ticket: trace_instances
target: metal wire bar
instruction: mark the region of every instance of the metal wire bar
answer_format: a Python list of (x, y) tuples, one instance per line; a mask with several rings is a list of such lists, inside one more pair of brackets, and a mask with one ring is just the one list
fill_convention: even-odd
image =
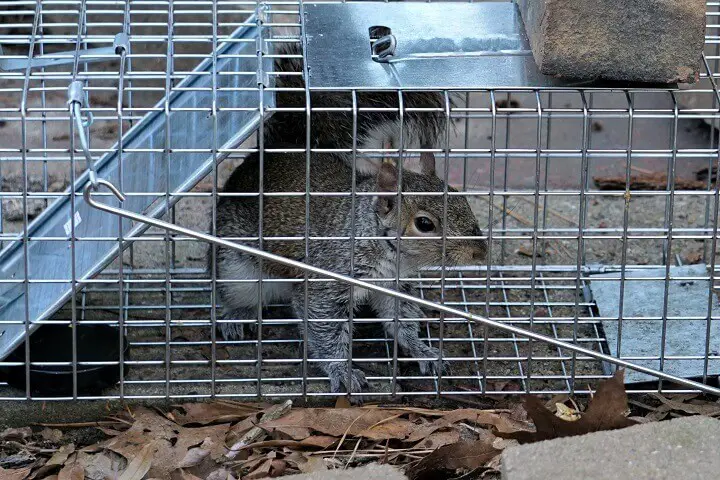
[[(111, 206), (96, 202), (92, 195), (92, 185), (88, 184), (83, 191), (84, 200), (93, 207), (108, 213), (179, 233), (201, 240), (282, 264), (294, 268), (346, 283), (375, 292), (384, 294), (402, 300), (481, 323), (531, 339), (543, 342), (594, 358), (673, 382), (711, 394), (720, 395), (720, 389), (694, 381), (678, 377), (656, 370), (638, 365), (601, 353), (534, 332), (498, 322), (477, 315), (471, 314), (383, 287), (295, 261), (260, 250), (201, 233), (163, 221)], [(111, 183), (99, 179), (99, 183), (109, 189), (118, 200), (124, 200), (123, 196)]]

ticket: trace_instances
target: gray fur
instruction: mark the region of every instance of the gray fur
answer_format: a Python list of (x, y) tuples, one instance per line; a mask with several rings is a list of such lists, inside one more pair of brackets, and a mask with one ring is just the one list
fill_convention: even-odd
[[(407, 91), (402, 93), (402, 106), (405, 111), (401, 119), (399, 112), (400, 106), (400, 94), (395, 91), (357, 91), (357, 148), (380, 148), (388, 145), (392, 148), (400, 148), (401, 124), (403, 148), (426, 148), (439, 147), (437, 140), (443, 138), (447, 124), (446, 107), (455, 107), (453, 99), (438, 91)], [(276, 76), (276, 100), (278, 107), (306, 108), (305, 83), (302, 76), (303, 66), (301, 58), (285, 58), (301, 55), (301, 47), (296, 43), (280, 43), (276, 53), (284, 57), (275, 60), (275, 71), (283, 73), (295, 73), (295, 75), (280, 74)], [(310, 120), (310, 147), (328, 149), (351, 149), (353, 145), (353, 111), (313, 111)], [(276, 111), (265, 125), (265, 145), (287, 144), (304, 147), (306, 143), (306, 112)], [(316, 91), (311, 94), (311, 109), (333, 107), (353, 108), (351, 91)], [(357, 168), (359, 173), (369, 173), (375, 169), (367, 169), (359, 158)], [(368, 111), (363, 108), (391, 108), (399, 111)], [(433, 109), (433, 111), (407, 111), (415, 108)], [(349, 153), (335, 153), (340, 156), (349, 156)], [(296, 89), (291, 91), (282, 89)]]
[[(402, 236), (421, 236), (415, 225), (416, 214), (420, 212), (439, 221), (437, 235), (460, 236), (481, 236), (476, 219), (464, 196), (447, 196), (447, 224), (443, 224), (443, 196), (404, 196), (400, 206), (396, 196), (355, 196), (355, 228), (353, 233), (351, 219), (352, 201), (349, 196), (311, 196), (308, 217), (310, 235), (314, 237), (362, 237), (395, 236), (399, 216)], [(288, 197), (264, 196), (263, 214), (263, 250), (325, 269), (358, 278), (395, 278), (396, 240), (356, 240), (354, 247), (354, 270), (350, 270), (350, 240), (310, 240), (309, 255), (305, 256), (305, 195)], [(289, 301), (297, 318), (308, 317), (308, 352), (312, 359), (341, 359), (318, 364), (330, 379), (332, 392), (340, 392), (342, 387), (353, 392), (359, 392), (367, 382), (359, 369), (348, 370), (350, 339), (348, 323), (315, 320), (348, 319), (350, 306), (350, 286), (339, 282), (309, 282), (306, 309), (303, 283), (285, 283), (263, 282), (263, 306), (271, 301)], [(258, 236), (259, 204), (257, 197), (221, 197), (217, 207), (217, 234), (225, 238)], [(305, 192), (305, 154), (282, 154), (265, 152), (263, 192)], [(310, 192), (351, 192), (352, 170), (346, 161), (331, 154), (313, 154), (311, 158)], [(255, 285), (219, 282), (218, 292), (226, 320), (253, 320), (257, 318), (258, 293)], [(429, 239), (401, 241), (400, 277), (412, 275), (424, 266), (442, 263), (442, 241)], [(393, 336), (397, 327), (398, 345), (404, 354), (413, 357), (439, 358), (439, 351), (419, 340), (419, 325), (417, 321), (384, 322), (385, 331)], [(259, 264), (257, 258), (221, 247), (217, 251), (217, 275), (218, 279), (258, 278)], [(233, 173), (225, 185), (224, 192), (259, 192), (259, 158), (252, 154)], [(446, 264), (475, 263), (485, 260), (486, 241), (478, 240), (447, 240)], [(397, 189), (395, 166), (385, 164), (376, 176), (358, 177), (357, 192), (393, 191)], [(368, 305), (382, 319), (396, 316), (394, 299), (355, 288), (355, 306)], [(437, 176), (403, 171), (403, 192), (443, 192), (444, 184)], [(262, 264), (262, 279), (303, 279), (303, 272), (266, 261)], [(399, 318), (422, 319), (425, 315), (415, 304), (400, 302)], [(224, 338), (241, 338), (243, 333), (242, 323), (222, 323), (219, 328)], [(434, 371), (437, 361), (428, 360), (419, 362), (422, 373)], [(411, 294), (417, 294), (413, 285), (403, 283), (400, 289)], [(298, 237), (296, 241), (271, 240), (267, 237)], [(395, 281), (387, 281), (382, 285), (394, 289)], [(258, 242), (248, 242), (252, 246), (258, 247)]]

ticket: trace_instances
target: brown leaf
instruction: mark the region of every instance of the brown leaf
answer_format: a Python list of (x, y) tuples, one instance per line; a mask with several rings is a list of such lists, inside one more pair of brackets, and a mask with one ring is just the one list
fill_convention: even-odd
[(183, 427), (152, 411), (144, 408), (140, 408), (135, 411), (135, 421), (131, 427), (120, 435), (100, 443), (101, 447), (109, 449), (132, 461), (147, 444), (148, 439), (153, 439), (157, 449), (148, 475), (160, 478), (168, 478), (171, 472), (177, 469), (180, 463), (186, 456), (189, 450), (203, 443), (206, 438), (210, 438), (210, 442), (206, 444), (210, 451), (209, 457), (214, 461), (224, 455), (226, 450), (225, 439), (229, 424), (207, 426), (192, 428)]
[[(206, 480), (235, 480), (235, 477), (230, 472), (223, 468), (211, 472), (207, 477)], [(246, 478), (248, 477), (243, 477)]]
[(267, 459), (257, 468), (253, 471), (243, 477), (243, 480), (252, 480), (265, 478), (270, 476), (270, 473), (274, 459)]
[(147, 474), (151, 467), (154, 455), (157, 449), (154, 441), (145, 445), (139, 453), (128, 465), (119, 478), (119, 480), (141, 480)]
[(55, 471), (66, 462), (69, 456), (75, 452), (75, 447), (73, 443), (60, 447), (44, 465), (34, 472), (33, 478), (43, 478), (53, 471)]
[(430, 424), (415, 428), (406, 440), (409, 442), (416, 442), (426, 437), (436, 431), (450, 426), (458, 422), (465, 421), (472, 422), (478, 425), (491, 425), (499, 431), (508, 433), (529, 430), (529, 424), (511, 419), (509, 415), (503, 414), (477, 409), (459, 409), (450, 411)]
[(24, 442), (26, 438), (30, 437), (32, 434), (31, 428), (27, 427), (21, 428), (8, 428), (1, 432), (0, 433), (0, 440), (9, 441)]
[(653, 392), (652, 396), (660, 401), (672, 410), (677, 411), (681, 411), (693, 415), (699, 415), (714, 416), (720, 414), (720, 404), (715, 402), (703, 402), (695, 401), (695, 403), (685, 403), (685, 402), (667, 398), (662, 395)]
[(449, 430), (447, 431), (437, 431), (431, 434), (419, 442), (415, 446), (416, 448), (431, 449), (436, 449), (445, 445), (456, 443), (460, 440), (460, 433), (456, 430)]
[(58, 474), (58, 480), (84, 480), (85, 476), (85, 471), (83, 467), (77, 463), (73, 463), (62, 468)]
[(282, 476), (285, 472), (288, 466), (287, 462), (281, 459), (272, 460), (270, 471), (270, 477), (277, 477)]
[(246, 418), (237, 423), (230, 428), (227, 438), (227, 442), (231, 444), (237, 440), (250, 430), (257, 425), (258, 421), (257, 417), (254, 415)]
[(178, 477), (182, 480), (202, 480), (201, 478), (194, 475), (181, 469), (179, 469), (178, 471), (177, 469)]
[(56, 443), (61, 441), (63, 435), (62, 431), (58, 429), (44, 428), (40, 433), (43, 439), (52, 442)]
[(85, 470), (86, 477), (90, 480), (103, 479), (118, 479), (119, 473), (127, 467), (128, 461), (120, 455), (108, 450), (104, 450), (100, 453), (96, 454), (89, 454), (82, 451), (78, 452), (74, 460), (77, 464), (82, 465)]
[(247, 405), (216, 402), (217, 403), (189, 403), (177, 406), (178, 410), (173, 410), (173, 421), (183, 426), (192, 425), (204, 425), (236, 422), (258, 413), (262, 409)]
[(345, 396), (341, 396), (339, 397), (338, 397), (335, 404), (335, 408), (351, 408), (352, 406), (350, 403), (349, 399)]
[[(263, 424), (263, 428), (270, 432), (276, 430), (287, 434), (294, 438), (292, 434), (297, 434), (299, 428), (309, 429), (333, 436), (340, 437), (346, 433), (351, 436), (355, 436), (373, 427), (373, 430), (382, 426), (381, 422), (406, 413), (401, 410), (366, 408), (336, 408), (332, 409), (318, 408), (316, 409), (294, 409), (281, 418)], [(397, 423), (393, 428), (401, 428)]]
[(213, 442), (209, 437), (206, 437), (201, 445), (197, 447), (190, 448), (178, 465), (179, 468), (188, 468), (197, 465), (210, 454), (210, 452)]
[(499, 431), (494, 433), (499, 437), (515, 439), (520, 443), (528, 443), (556, 438), (579, 435), (596, 431), (620, 429), (636, 424), (634, 420), (630, 420), (625, 416), (628, 410), (627, 397), (624, 387), (624, 370), (618, 370), (613, 377), (600, 384), (584, 415), (578, 421), (567, 421), (558, 417), (544, 406), (544, 402), (533, 396), (526, 396), (525, 401), (525, 408), (535, 424), (536, 432), (523, 431), (508, 433)]
[(306, 473), (310, 473), (320, 471), (324, 471), (328, 469), (323, 458), (319, 456), (310, 456), (305, 463), (298, 463), (297, 465), (301, 472)]
[(238, 447), (236, 451), (240, 451), (250, 449), (284, 447), (293, 447), (297, 448), (308, 447), (314, 447), (323, 449), (328, 447), (339, 440), (337, 437), (315, 435), (299, 441), (291, 440), (283, 440), (279, 439), (262, 441)]
[(470, 442), (460, 442), (443, 446), (434, 451), (409, 470), (407, 474), (410, 480), (436, 480), (440, 478), (456, 477), (485, 466), (485, 464), (502, 452), (493, 448), (491, 443), (483, 440)]
[(0, 466), (0, 480), (22, 480), (26, 479), (32, 468), (28, 467), (18, 469), (4, 469)]
[(405, 419), (399, 418), (391, 418), (386, 421), (382, 421), (370, 426), (354, 436), (367, 438), (371, 440), (405, 439), (413, 430), (415, 426), (413, 423)]

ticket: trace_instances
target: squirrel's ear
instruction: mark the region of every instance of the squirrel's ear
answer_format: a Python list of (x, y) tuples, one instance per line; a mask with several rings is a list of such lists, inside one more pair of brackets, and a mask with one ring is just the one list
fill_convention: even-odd
[(422, 152), (420, 156), (420, 161), (421, 173), (424, 175), (436, 175), (436, 161), (434, 153), (430, 152)]
[[(378, 190), (381, 192), (397, 192), (398, 184), (398, 171), (392, 163), (382, 162), (378, 171), (377, 178)], [(376, 205), (378, 214), (383, 217), (387, 215), (393, 208), (396, 198), (388, 196), (379, 196), (376, 201)]]
[(398, 173), (396, 167), (392, 163), (384, 162), (379, 167), (377, 178), (377, 183), (380, 191), (387, 192), (397, 192), (398, 188)]

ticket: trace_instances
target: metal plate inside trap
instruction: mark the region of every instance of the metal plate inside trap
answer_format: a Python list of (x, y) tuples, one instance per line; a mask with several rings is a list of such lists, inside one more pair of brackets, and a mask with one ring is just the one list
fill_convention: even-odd
[[(677, 279), (669, 281), (667, 317), (665, 336), (665, 361), (662, 369), (669, 374), (685, 378), (702, 377), (704, 368), (704, 359), (672, 359), (667, 357), (693, 356), (702, 358), (705, 354), (708, 325), (707, 319), (710, 281), (700, 279), (708, 277), (705, 265), (670, 267), (670, 277)], [(665, 283), (665, 267), (655, 269), (627, 270), (624, 286), (623, 316), (620, 349), (621, 357), (633, 363), (655, 369), (660, 369), (660, 360), (636, 360), (627, 357), (660, 357), (664, 322), (660, 320), (641, 320), (632, 318), (661, 318), (663, 314)], [(602, 317), (617, 318), (619, 314), (620, 272), (592, 275), (591, 287), (592, 295)], [(603, 320), (602, 324), (610, 353), (618, 357), (619, 320)], [(709, 356), (717, 356), (720, 351), (720, 320), (711, 320), (709, 332)], [(657, 380), (648, 375), (627, 369), (625, 376), (626, 383), (637, 383)], [(710, 360), (708, 364), (708, 375), (720, 375), (720, 360)], [(712, 293), (712, 317), (718, 318), (718, 298)], [(656, 279), (650, 280), (626, 280), (639, 277)], [(605, 372), (610, 373), (611, 365), (604, 364)]]
[[(490, 88), (513, 87), (567, 86), (567, 82), (540, 74), (534, 61), (519, 10), (514, 2), (446, 3), (399, 2), (395, 3), (364, 2), (333, 4), (305, 4), (305, 27), (307, 46), (308, 83), (311, 88), (343, 89), (350, 88)], [(373, 60), (371, 53), (370, 27), (388, 27), (397, 40), (396, 52), (387, 64)]]
[[(212, 170), (213, 161), (225, 159), (229, 150), (240, 144), (254, 132), (268, 113), (249, 108), (258, 106), (256, 41), (258, 34), (253, 16), (231, 34), (231, 40), (218, 46), (215, 70), (217, 74), (217, 146), (221, 151), (216, 157), (208, 153), (193, 153), (192, 149), (210, 149), (213, 145), (213, 119), (208, 112), (213, 102), (212, 81), (213, 59), (206, 59), (175, 87), (167, 100), (171, 111), (169, 118), (165, 116), (165, 99), (123, 136), (124, 154), (120, 156), (117, 144), (98, 160), (95, 167), (99, 177), (123, 188), (128, 196), (122, 208), (158, 218), (181, 197), (172, 194), (166, 205), (162, 191), (174, 194), (188, 191)], [(89, 178), (86, 171), (66, 192), (76, 193), (73, 213), (69, 195), (60, 197), (29, 225), (27, 251), (20, 236), (0, 252), (0, 362), (25, 339), (27, 322), (30, 333), (65, 303), (74, 292), (72, 272), (81, 283), (100, 272), (120, 251), (119, 242), (110, 239), (121, 235), (125, 238), (138, 236), (149, 227), (145, 224), (136, 224), (91, 207), (85, 203), (81, 192)], [(266, 88), (263, 101), (271, 109), (275, 104), (274, 92)], [(273, 60), (267, 56), (262, 66), (266, 73), (272, 72)], [(74, 233), (78, 241), (70, 242), (71, 218), (74, 218)], [(117, 206), (115, 199), (104, 196), (101, 201)], [(24, 282), (26, 253), (29, 283)], [(170, 156), (161, 151), (167, 148), (178, 150)], [(170, 138), (166, 138), (166, 126), (169, 126)]]

